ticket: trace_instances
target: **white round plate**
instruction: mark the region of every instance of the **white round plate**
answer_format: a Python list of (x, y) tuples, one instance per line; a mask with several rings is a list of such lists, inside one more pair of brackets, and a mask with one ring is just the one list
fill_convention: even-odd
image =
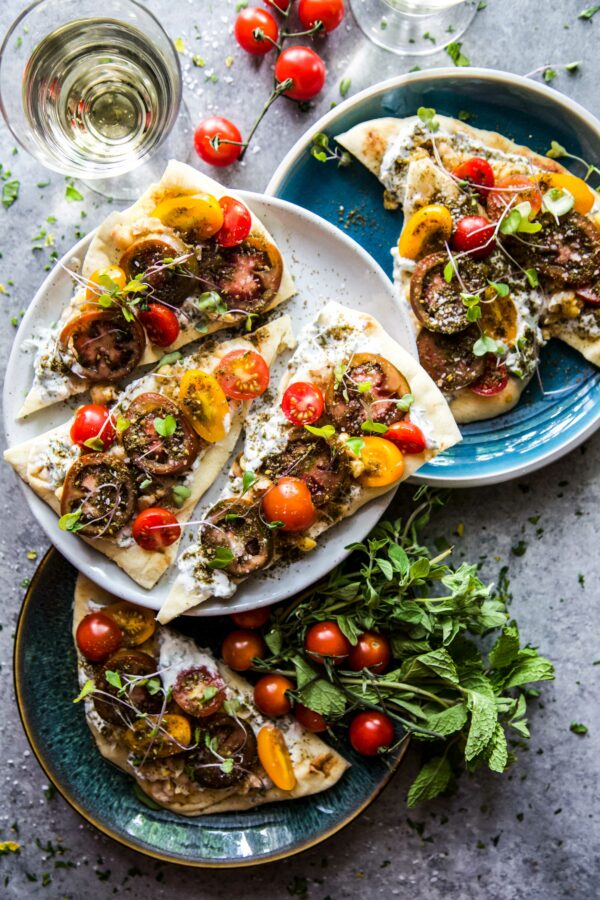
[[(399, 343), (414, 353), (413, 338), (396, 303), (392, 284), (374, 259), (352, 239), (318, 216), (286, 201), (247, 192), (240, 192), (271, 233), (289, 264), (299, 294), (277, 310), (291, 315), (295, 333), (315, 317), (326, 301), (334, 299), (353, 308), (373, 314)], [(365, 537), (378, 521), (391, 501), (394, 492), (390, 491), (365, 506), (354, 515), (325, 534), (314, 551), (298, 562), (257, 576), (242, 584), (231, 601), (209, 601), (198, 608), (197, 615), (229, 613), (271, 604), (302, 590), (327, 573), (347, 555), (346, 546)], [(23, 349), (22, 345), (32, 334), (56, 320), (72, 294), (72, 279), (59, 263), (45, 280), (26, 312), (16, 336), (6, 371), (3, 402), (7, 445), (12, 446), (59, 425), (69, 418), (72, 408), (82, 402), (83, 394), (68, 403), (60, 403), (20, 421), (15, 418), (32, 381), (33, 351)], [(140, 587), (112, 562), (74, 535), (59, 530), (56, 515), (32, 490), (19, 479), (32, 513), (57, 549), (75, 566), (95, 582), (122, 598), (158, 610), (165, 600), (177, 572), (174, 565), (150, 592)], [(93, 236), (88, 234), (61, 261), (65, 266), (75, 257), (82, 259)], [(217, 499), (227, 475), (228, 467), (199, 503), (203, 507)], [(273, 383), (277, 383), (287, 360), (286, 355), (274, 369)]]

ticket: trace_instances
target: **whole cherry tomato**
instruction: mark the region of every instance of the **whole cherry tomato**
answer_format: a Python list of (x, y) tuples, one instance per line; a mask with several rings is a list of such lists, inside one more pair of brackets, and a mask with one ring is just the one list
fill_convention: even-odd
[(365, 632), (359, 636), (357, 644), (352, 646), (348, 660), (348, 665), (352, 670), (357, 671), (367, 668), (376, 673), (381, 673), (388, 668), (391, 658), (391, 646), (386, 636), (373, 632)]
[(94, 612), (85, 616), (78, 625), (76, 632), (76, 643), (82, 654), (89, 660), (95, 662), (103, 661), (113, 654), (120, 648), (123, 638), (122, 631), (113, 619), (101, 612)]
[(178, 318), (172, 310), (160, 303), (150, 302), (147, 309), (139, 312), (138, 318), (145, 329), (151, 342), (159, 347), (167, 347), (174, 343), (179, 335), (180, 329)]
[(386, 749), (392, 745), (395, 736), (393, 722), (386, 714), (375, 711), (365, 711), (357, 714), (350, 723), (349, 734), (350, 742), (355, 751), (365, 756), (376, 756), (380, 750)]
[(292, 703), (286, 692), (294, 690), (295, 685), (292, 681), (284, 676), (276, 674), (269, 674), (259, 679), (254, 688), (254, 702), (259, 711), (265, 715), (275, 717), (286, 715), (291, 711)]
[(278, 37), (278, 26), (273, 16), (267, 11), (261, 8), (254, 8), (250, 7), (242, 10), (235, 21), (234, 34), (239, 45), (247, 52), (253, 55), (261, 56), (275, 49)]
[(107, 407), (99, 404), (88, 404), (81, 407), (76, 411), (70, 431), (71, 440), (85, 451), (91, 450), (96, 452), (108, 449), (115, 439), (116, 434), (110, 411)]
[(492, 168), (488, 161), (479, 157), (472, 157), (457, 166), (453, 171), (453, 175), (460, 180), (468, 183), (478, 190), (476, 191), (483, 196), (488, 196), (490, 188), (494, 188), (495, 180), (494, 173)]
[(339, 665), (347, 659), (351, 652), (352, 646), (341, 630), (338, 624), (334, 621), (325, 620), (325, 621), (315, 623), (308, 628), (304, 641), (304, 646), (307, 653), (314, 661), (324, 664), (325, 657), (330, 658), (334, 665)]
[(221, 651), (223, 659), (228, 666), (236, 671), (245, 671), (251, 668), (253, 658), (263, 658), (267, 652), (266, 644), (260, 635), (253, 631), (240, 629), (230, 632), (224, 639)]
[(320, 714), (297, 702), (294, 708), (295, 718), (304, 729), (312, 733), (319, 733), (327, 730), (327, 724), (325, 718)]
[(230, 165), (237, 160), (243, 150), (241, 133), (234, 123), (224, 117), (216, 116), (210, 116), (199, 123), (194, 133), (194, 143), (196, 151), (203, 161), (213, 166), (222, 167)]
[(228, 196), (220, 197), (219, 204), (223, 213), (223, 224), (215, 237), (218, 244), (223, 247), (231, 247), (241, 244), (251, 231), (252, 219), (250, 211), (241, 201)]
[(243, 629), (257, 629), (263, 627), (268, 621), (270, 617), (270, 607), (263, 607), (252, 610), (231, 614), (230, 619), (239, 627)]
[(482, 216), (474, 215), (463, 217), (458, 221), (452, 239), (453, 248), (460, 252), (467, 252), (473, 259), (482, 259), (491, 254), (495, 248), (496, 242), (494, 237), (495, 227), (491, 222)]
[(276, 9), (280, 12), (285, 13), (288, 9), (292, 0), (264, 0), (268, 5)]
[(263, 394), (268, 387), (270, 374), (268, 365), (261, 355), (251, 350), (238, 349), (230, 352), (223, 356), (219, 363), (215, 373), (219, 384), (226, 396), (231, 399), (246, 401), (251, 400)]
[(344, 0), (300, 0), (298, 7), (298, 16), (304, 28), (308, 30), (314, 27), (317, 22), (322, 22), (322, 30), (328, 33), (338, 27), (344, 18)]
[(483, 373), (476, 381), (469, 385), (469, 389), (476, 394), (480, 396), (492, 396), (501, 393), (506, 387), (508, 383), (508, 371), (505, 363), (499, 363), (494, 355), (489, 355), (486, 359), (486, 367)]
[(305, 482), (298, 478), (291, 476), (285, 476), (263, 496), (262, 504), (263, 512), (267, 522), (283, 522), (281, 529), (286, 532), (295, 532), (307, 530), (314, 522), (317, 514), (310, 491)]
[(321, 91), (324, 85), (326, 76), (325, 64), (319, 55), (310, 48), (299, 46), (293, 46), (280, 53), (275, 65), (275, 77), (278, 83), (282, 83), (288, 79), (292, 80), (292, 85), (285, 91), (285, 95), (292, 99), (299, 101), (305, 101), (311, 99)]
[(290, 385), (284, 393), (281, 404), (282, 410), (287, 419), (296, 425), (302, 425), (311, 424), (317, 421), (323, 413), (325, 405), (323, 393), (318, 386), (307, 382), (295, 382)]
[(426, 441), (422, 431), (419, 427), (410, 421), (405, 420), (392, 424), (384, 435), (386, 440), (391, 441), (405, 454), (417, 454), (422, 452), (426, 447)]
[(488, 215), (492, 221), (497, 221), (506, 214), (507, 210), (523, 202), (529, 202), (531, 206), (530, 219), (534, 218), (541, 209), (542, 195), (537, 185), (529, 178), (523, 175), (512, 175), (498, 181), (494, 190), (489, 191), (486, 202)]
[(136, 542), (144, 549), (148, 551), (158, 551), (164, 549), (177, 541), (181, 534), (181, 528), (175, 515), (168, 510), (160, 507), (151, 507), (142, 511), (135, 519), (132, 528), (132, 535)]

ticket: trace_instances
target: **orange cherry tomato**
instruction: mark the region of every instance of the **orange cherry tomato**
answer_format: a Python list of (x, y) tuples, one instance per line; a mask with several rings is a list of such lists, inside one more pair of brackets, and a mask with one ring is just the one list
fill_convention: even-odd
[(132, 528), (132, 535), (136, 542), (144, 549), (148, 551), (160, 551), (176, 542), (181, 534), (181, 528), (175, 515), (168, 510), (160, 507), (150, 507), (141, 512), (134, 521)]
[(304, 645), (308, 655), (316, 662), (323, 664), (328, 657), (335, 665), (339, 665), (347, 659), (352, 649), (351, 645), (335, 621), (327, 620), (315, 623), (309, 627), (306, 633)]
[(542, 188), (546, 191), (554, 188), (559, 189), (566, 189), (575, 199), (574, 210), (582, 215), (586, 215), (593, 207), (595, 200), (595, 196), (584, 180), (571, 174), (565, 173), (538, 173), (535, 177)]
[(357, 671), (367, 668), (372, 671), (379, 674), (388, 668), (391, 658), (391, 647), (388, 639), (383, 635), (373, 632), (365, 632), (359, 636), (358, 643), (351, 648), (348, 660), (348, 665), (352, 670)]
[(252, 667), (253, 658), (263, 658), (267, 652), (267, 647), (262, 637), (254, 631), (238, 629), (231, 632), (226, 636), (223, 642), (221, 652), (224, 662), (232, 669), (236, 671), (246, 671)]
[(261, 355), (251, 350), (238, 349), (228, 353), (221, 359), (215, 372), (216, 377), (225, 395), (232, 399), (246, 401), (251, 400), (263, 394), (268, 387), (270, 374), (268, 365)]
[(404, 472), (404, 458), (397, 446), (389, 440), (375, 436), (368, 436), (363, 438), (364, 444), (360, 452), (360, 457), (365, 466), (365, 471), (359, 480), (364, 487), (385, 487), (393, 484), (401, 478)]
[(181, 380), (179, 399), (195, 430), (204, 440), (210, 443), (215, 443), (223, 439), (226, 433), (226, 425), (230, 417), (230, 411), (228, 402), (222, 387), (213, 375), (197, 369), (190, 369), (185, 372)]
[(320, 714), (297, 702), (294, 708), (295, 718), (304, 729), (312, 733), (319, 733), (327, 730), (327, 724), (325, 718)]
[(292, 709), (292, 702), (287, 695), (288, 691), (294, 690), (295, 685), (291, 680), (284, 676), (276, 674), (262, 676), (254, 687), (254, 703), (262, 714), (272, 717), (286, 716)]
[(426, 440), (420, 428), (412, 422), (406, 420), (400, 422), (394, 423), (390, 426), (384, 436), (386, 440), (391, 441), (405, 454), (418, 454), (424, 451), (426, 447)]
[(110, 411), (107, 407), (99, 404), (88, 404), (81, 407), (76, 411), (70, 431), (71, 440), (85, 451), (91, 451), (100, 452), (108, 449), (115, 439), (116, 434)]
[(270, 607), (262, 607), (255, 609), (232, 614), (230, 617), (235, 624), (240, 628), (245, 629), (257, 629), (263, 627), (268, 621), (270, 617)]
[(119, 265), (111, 265), (104, 268), (96, 270), (87, 278), (88, 284), (86, 291), (86, 299), (90, 300), (94, 300), (104, 293), (110, 293), (116, 289), (120, 290), (124, 289), (128, 281), (125, 271)]
[(529, 178), (523, 175), (512, 175), (498, 181), (494, 189), (489, 191), (486, 201), (488, 216), (493, 221), (497, 221), (505, 214), (507, 210), (523, 202), (529, 202), (531, 206), (530, 219), (534, 218), (541, 209), (542, 195), (536, 184)]
[(257, 750), (260, 762), (274, 785), (282, 790), (291, 791), (296, 785), (296, 777), (287, 745), (283, 734), (274, 724), (269, 724), (262, 727), (257, 736)]
[(264, 516), (268, 522), (283, 522), (282, 530), (286, 532), (297, 532), (306, 530), (314, 523), (317, 513), (308, 487), (301, 479), (291, 476), (285, 476), (263, 496), (262, 505)]

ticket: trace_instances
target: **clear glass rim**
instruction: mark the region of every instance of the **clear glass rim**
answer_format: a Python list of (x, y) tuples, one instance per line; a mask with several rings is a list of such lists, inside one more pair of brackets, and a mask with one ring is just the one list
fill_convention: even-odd
[[(165, 38), (168, 45), (171, 49), (178, 76), (177, 81), (176, 102), (174, 106), (174, 112), (168, 128), (157, 143), (141, 157), (134, 160), (131, 165), (124, 166), (111, 172), (111, 177), (125, 174), (136, 168), (156, 152), (164, 142), (175, 125), (181, 104), (183, 91), (181, 62), (171, 39), (156, 15), (138, 0), (118, 0), (118, 2), (137, 8), (141, 13), (151, 19)], [(21, 137), (11, 123), (5, 104), (1, 76), (0, 79), (0, 112), (10, 132), (21, 147), (46, 168), (73, 177), (84, 178), (90, 181), (105, 178), (105, 174), (86, 173), (82, 169), (78, 174), (73, 176), (72, 171), (50, 165), (45, 161), (41, 160), (26, 142)], [(46, 4), (57, 2), (57, 0), (33, 0), (15, 19), (9, 27), (0, 47), (0, 75), (10, 39), (23, 21), (33, 10)], [(103, 13), (99, 10), (99, 19)], [(87, 16), (83, 18), (92, 18)]]

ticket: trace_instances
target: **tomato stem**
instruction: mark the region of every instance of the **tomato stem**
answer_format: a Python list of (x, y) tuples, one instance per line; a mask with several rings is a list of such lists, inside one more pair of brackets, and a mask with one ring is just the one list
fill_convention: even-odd
[(280, 40), (282, 41), (286, 39), (299, 37), (310, 36), (324, 29), (323, 24), (321, 20), (317, 20), (312, 28), (304, 31), (296, 32), (282, 32), (280, 36)]
[(273, 103), (284, 93), (292, 87), (293, 79), (289, 78), (275, 86), (254, 123), (245, 142), (242, 143), (243, 149), (238, 159), (242, 160), (251, 141), (260, 123)]

